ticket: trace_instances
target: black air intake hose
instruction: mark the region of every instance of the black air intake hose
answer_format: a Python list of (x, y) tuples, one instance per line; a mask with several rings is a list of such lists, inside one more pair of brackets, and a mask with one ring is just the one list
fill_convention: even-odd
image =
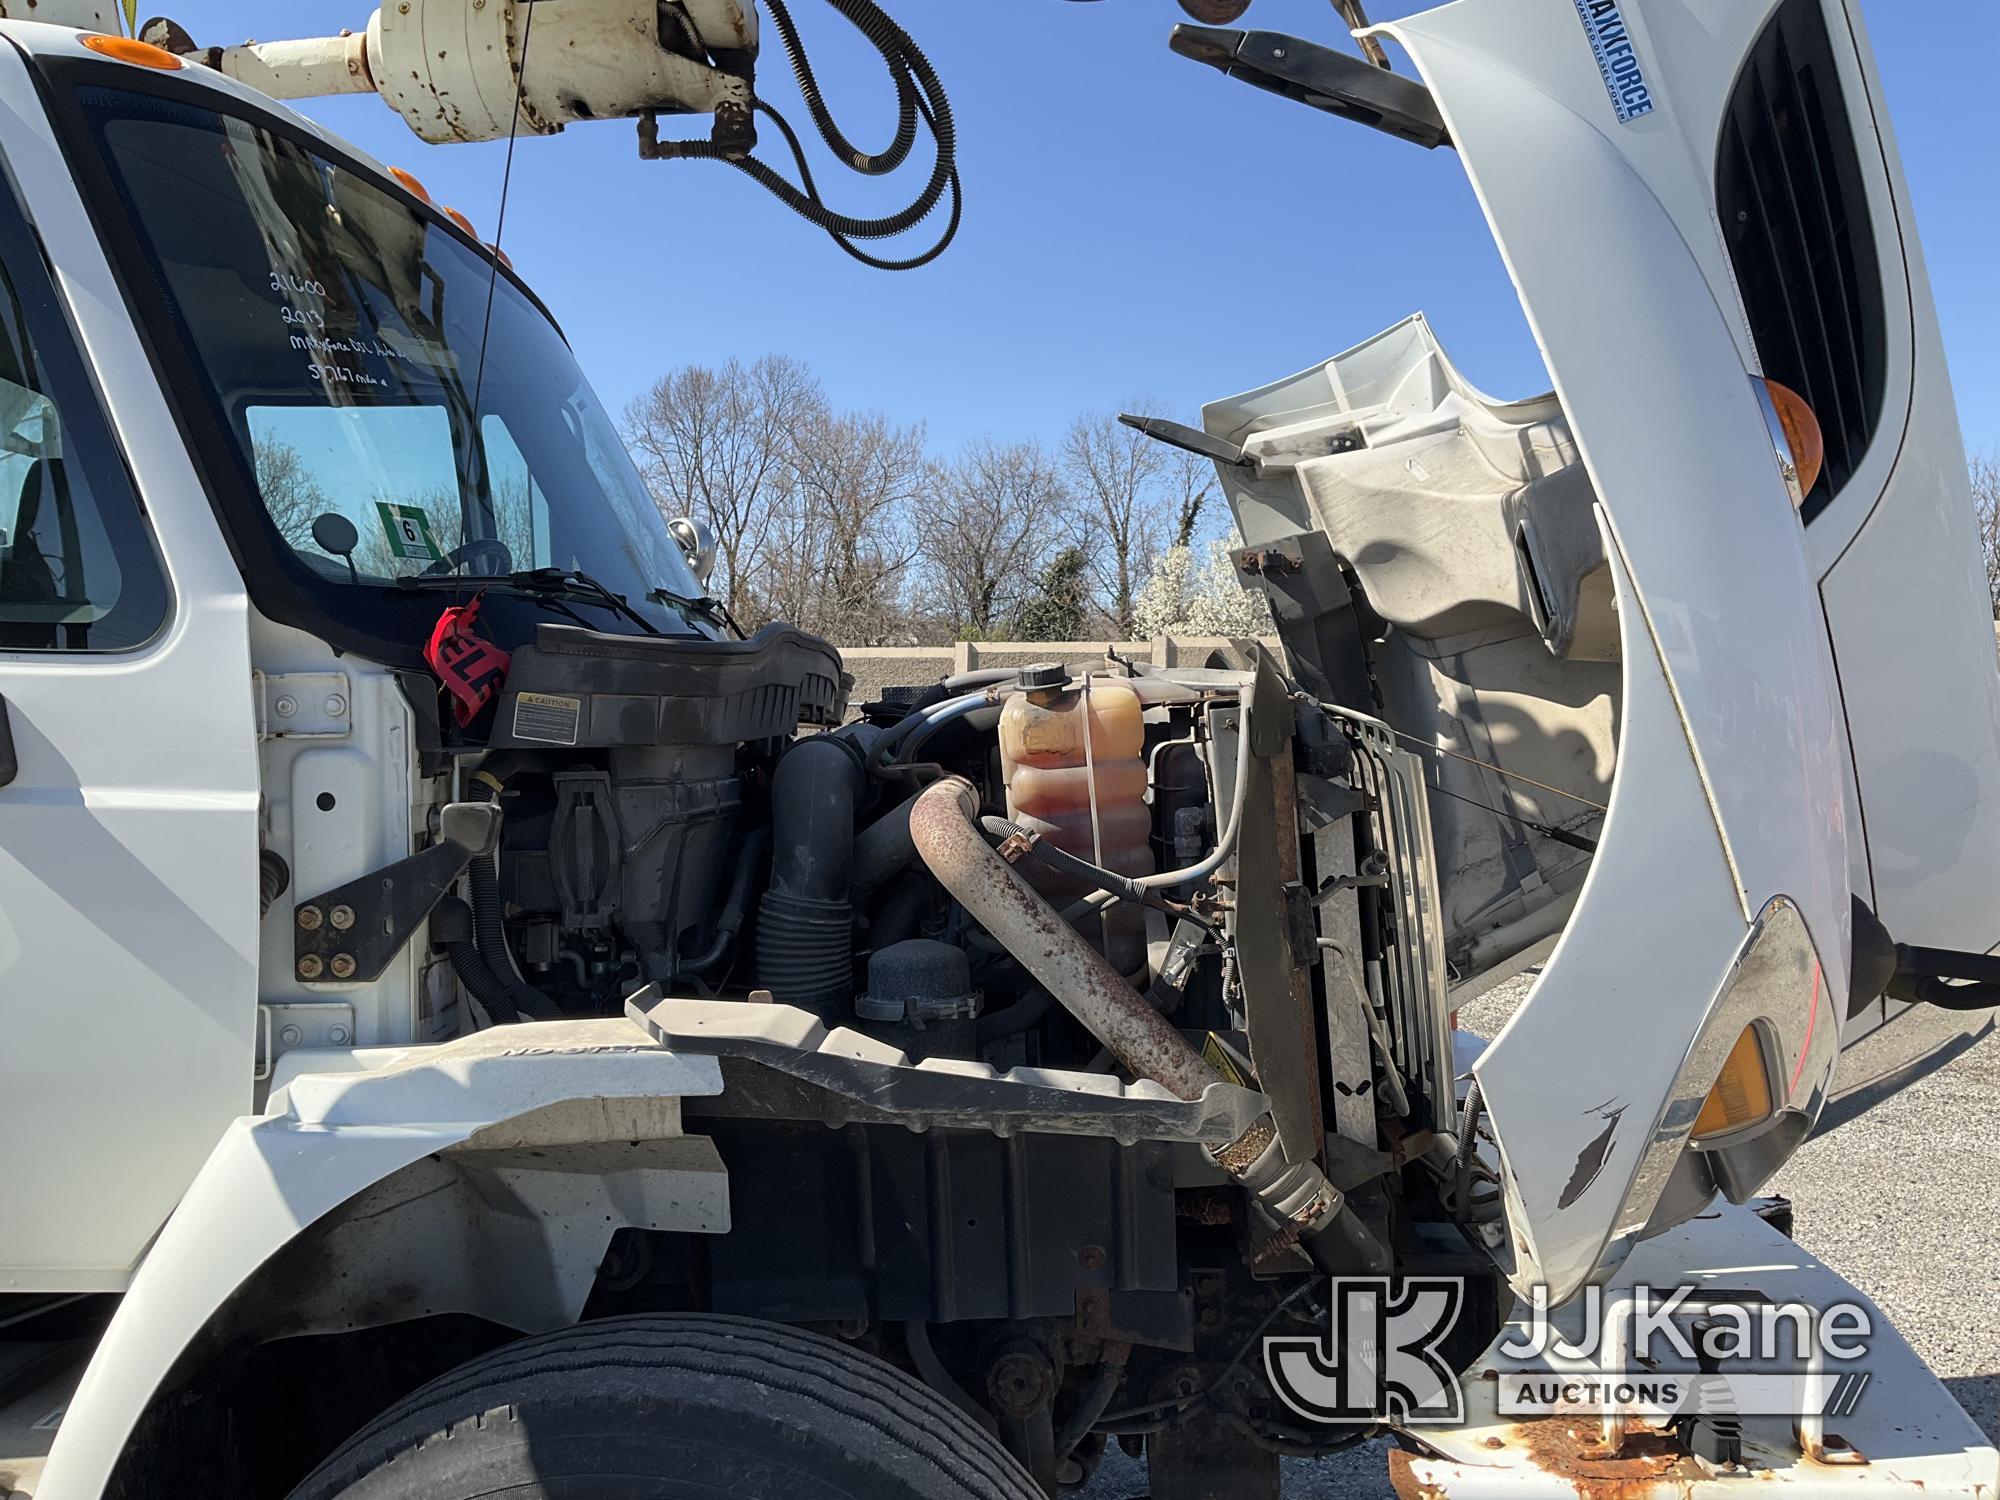
[[(473, 859), (468, 869), (468, 887), (471, 900), (473, 953), (486, 974), (460, 967), (461, 955), (454, 951), (468, 945), (452, 944), (448, 948), (455, 972), (498, 1023), (502, 1010), (512, 1012), (505, 1019), (559, 1020), (561, 1012), (554, 1002), (519, 979), (505, 942), (502, 901), (499, 892), (496, 853)], [(501, 780), (483, 770), (473, 778), (467, 800), (482, 802), (496, 799)]]
[(855, 838), (856, 804), (865, 783), (865, 750), (847, 730), (799, 740), (779, 760), (771, 786), (773, 844), (771, 884), (759, 907), (756, 952), (756, 984), (771, 991), (776, 1001), (810, 1010), (831, 1021), (844, 1016), (851, 998), (853, 921), (850, 892)]

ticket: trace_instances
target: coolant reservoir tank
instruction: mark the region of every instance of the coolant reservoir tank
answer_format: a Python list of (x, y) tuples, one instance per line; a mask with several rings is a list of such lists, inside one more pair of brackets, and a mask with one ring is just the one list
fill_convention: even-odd
[[(998, 732), (1010, 820), (1049, 840), (1057, 847), (1122, 875), (1142, 875), (1154, 871), (1142, 703), (1136, 691), (1122, 677), (1098, 676), (1072, 681), (1059, 665), (1024, 668), (1019, 685), (1004, 703)], [(1128, 904), (1079, 924), (1123, 974), (1135, 973), (1145, 962), (1144, 912)], [(1017, 868), (1058, 907), (1074, 901), (1091, 887), (1028, 860)]]

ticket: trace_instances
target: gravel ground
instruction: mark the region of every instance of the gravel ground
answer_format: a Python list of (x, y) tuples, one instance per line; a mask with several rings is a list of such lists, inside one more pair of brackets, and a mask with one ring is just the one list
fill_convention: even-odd
[[(2000, 1214), (2000, 1140), (1990, 1126), (2000, 1115), (2000, 1037), (1990, 1037), (1946, 1066), (1863, 1114), (1811, 1139), (1768, 1188), (1794, 1200), (1798, 1241), (1869, 1295), (1993, 1440), (2000, 1443), (2000, 1257), (1993, 1249), (1996, 1214)], [(1385, 1475), (1385, 1444), (1375, 1444), (1332, 1459), (1285, 1461), (1285, 1500), (1394, 1500)], [(1146, 1494), (1144, 1468), (1114, 1450), (1085, 1495), (1091, 1500), (1124, 1500)], [(1463, 1010), (1460, 1023), (1483, 1037), (1493, 1035), (1526, 993), (1528, 978), (1501, 987)]]

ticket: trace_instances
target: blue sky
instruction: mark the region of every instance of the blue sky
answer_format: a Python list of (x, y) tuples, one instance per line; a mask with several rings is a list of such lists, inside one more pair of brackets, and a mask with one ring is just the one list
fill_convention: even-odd
[[(613, 121), (519, 143), (505, 234), (510, 255), (556, 313), (607, 405), (615, 411), (670, 366), (782, 351), (808, 360), (839, 402), (927, 424), (940, 449), (980, 436), (1058, 438), (1073, 414), (1146, 393), (1181, 411), (1292, 372), (1422, 308), (1469, 377), (1497, 396), (1522, 396), (1547, 388), (1530, 337), (1457, 162), (1264, 95), (1168, 53), (1163, 38), (1181, 13), (1171, 0), (891, 0), (888, 7), (936, 62), (956, 110), (968, 207), (959, 241), (931, 268), (893, 276), (861, 268), (739, 174), (718, 164), (640, 162), (630, 123)], [(2000, 57), (2000, 6), (1989, 0), (1862, 0), (1910, 179), (1969, 447), (2000, 447), (2000, 302), (1993, 269), (2000, 230), (2000, 137), (1991, 114), (1993, 58)], [(385, 161), (410, 168), (490, 237), (500, 195), (502, 146), (424, 147), (379, 99), (309, 101), (303, 108)], [(794, 7), (839, 120), (863, 148), (886, 142), (893, 112), (888, 86), (829, 8), (801, 0)], [(364, 25), (369, 0), (186, 0), (172, 12), (205, 44)], [(1243, 23), (1338, 43), (1327, 0), (1258, 0)], [(889, 206), (880, 185), (828, 168), (821, 183), (835, 206), (866, 212)], [(765, 89), (802, 130), (810, 128), (772, 37)], [(1378, 17), (1423, 8), (1377, 1)]]

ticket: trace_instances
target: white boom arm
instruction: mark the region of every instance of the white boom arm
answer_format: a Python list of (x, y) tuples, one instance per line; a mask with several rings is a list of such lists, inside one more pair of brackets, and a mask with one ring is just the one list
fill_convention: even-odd
[[(392, 0), (374, 13), (363, 31), (323, 37), (201, 48), (170, 21), (148, 21), (140, 34), (281, 100), (377, 91), (422, 139), (434, 143), (503, 139), (513, 131), (550, 135), (579, 120), (628, 118), (657, 113), (714, 115), (716, 144), (747, 148), (758, 28), (754, 0), (687, 0), (668, 10), (649, 0)], [(0, 0), (0, 18), (30, 19), (105, 31), (119, 30), (117, 0)]]

